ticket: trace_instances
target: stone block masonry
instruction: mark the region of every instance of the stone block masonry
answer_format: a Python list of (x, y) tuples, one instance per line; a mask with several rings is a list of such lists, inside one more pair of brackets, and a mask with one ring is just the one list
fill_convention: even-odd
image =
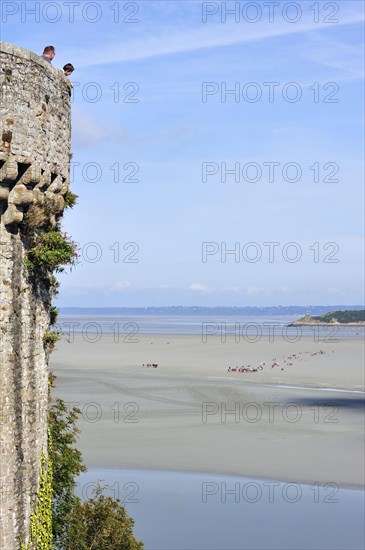
[(34, 498), (39, 486), (42, 453), (47, 454), (48, 351), (43, 338), (49, 328), (49, 311), (52, 295), (52, 286), (49, 278), (30, 276), (24, 264), (27, 250), (37, 234), (55, 227), (63, 212), (65, 195), (69, 190), (70, 178), (69, 173), (71, 122), (70, 109), (70, 83), (63, 73), (30, 51), (2, 42), (0, 46), (1, 67), (0, 72), (1, 99), (0, 156), (0, 430), (0, 517), (1, 521), (0, 550), (19, 550), (21, 541), (26, 545), (29, 539), (29, 526)]

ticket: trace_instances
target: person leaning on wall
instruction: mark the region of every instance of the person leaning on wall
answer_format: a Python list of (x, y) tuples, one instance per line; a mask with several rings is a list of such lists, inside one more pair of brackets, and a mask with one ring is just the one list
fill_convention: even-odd
[[(67, 78), (68, 77), (72, 74), (75, 69), (73, 65), (70, 63), (66, 63), (63, 68), (64, 74)], [(73, 87), (72, 83), (71, 82), (70, 85), (72, 89)]]
[(55, 47), (50, 45), (45, 47), (43, 53), (41, 57), (46, 61), (50, 63), (51, 63), (53, 59), (55, 56)]
[(66, 63), (63, 68), (64, 74), (66, 76), (70, 76), (75, 69), (73, 65), (70, 63)]

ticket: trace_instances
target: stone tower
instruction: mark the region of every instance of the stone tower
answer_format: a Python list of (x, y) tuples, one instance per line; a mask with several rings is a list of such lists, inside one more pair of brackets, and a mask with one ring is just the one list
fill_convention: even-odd
[(29, 527), (35, 495), (39, 487), (41, 468), (41, 456), (47, 453), (48, 350), (44, 340), (50, 322), (49, 311), (52, 295), (51, 277), (38, 279), (30, 276), (24, 264), (27, 250), (37, 234), (55, 227), (64, 210), (64, 198), (69, 189), (70, 133), (70, 85), (63, 72), (30, 51), (2, 42), (0, 46), (1, 64), (0, 74), (1, 96), (0, 163), (0, 412), (1, 423), (0, 448), (1, 471), (0, 512), (1, 519), (0, 550), (19, 550), (21, 541), (26, 545), (29, 539)]

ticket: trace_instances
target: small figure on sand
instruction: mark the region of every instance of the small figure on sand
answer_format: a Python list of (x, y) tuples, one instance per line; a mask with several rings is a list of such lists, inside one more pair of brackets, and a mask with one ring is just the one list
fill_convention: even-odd
[(260, 364), (259, 366), (255, 367), (251, 367), (251, 365), (246, 365), (248, 366), (243, 365), (240, 367), (233, 367), (229, 366), (227, 372), (237, 372), (244, 373), (251, 372), (249, 373), (256, 372), (263, 370), (263, 366)]

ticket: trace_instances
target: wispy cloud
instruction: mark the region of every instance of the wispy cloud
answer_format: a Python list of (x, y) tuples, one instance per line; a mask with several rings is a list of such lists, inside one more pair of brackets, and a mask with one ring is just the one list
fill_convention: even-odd
[(249, 287), (247, 288), (246, 289), (246, 293), (250, 296), (256, 296), (264, 294), (267, 294), (267, 290), (257, 287)]
[(192, 283), (188, 288), (190, 290), (202, 292), (210, 292), (212, 289), (204, 285), (202, 285), (198, 283)]
[(128, 139), (128, 133), (125, 128), (115, 125), (98, 121), (90, 115), (79, 108), (76, 105), (73, 110), (73, 116), (72, 121), (73, 125), (72, 130), (72, 144), (76, 147), (88, 147), (107, 141), (115, 143), (126, 143)]
[(72, 295), (86, 295), (92, 293), (96, 291), (101, 292), (106, 289), (105, 288), (105, 284), (102, 282), (85, 282), (84, 284), (69, 286), (67, 288), (67, 292), (71, 294)]
[[(268, 21), (258, 24), (244, 26), (233, 23), (195, 24), (184, 27), (167, 25), (157, 30), (144, 32), (144, 40), (132, 38), (128, 43), (123, 36), (123, 44), (121, 48), (121, 38), (112, 38), (105, 42), (103, 47), (98, 44), (93, 50), (89, 44), (87, 49), (79, 48), (78, 67), (85, 67), (103, 64), (119, 63), (165, 55), (170, 55), (210, 48), (214, 48), (234, 45), (312, 31), (316, 31), (324, 29), (328, 30), (332, 26), (325, 22), (313, 22), (313, 13), (307, 10), (303, 17), (297, 23), (279, 22), (273, 24)], [(364, 15), (358, 10), (347, 10), (342, 12), (336, 27), (364, 22)]]
[(112, 292), (122, 292), (128, 289), (132, 286), (130, 281), (124, 280), (120, 281), (119, 281), (114, 285), (110, 288), (111, 293)]
[(364, 76), (363, 55), (363, 43), (356, 46), (352, 44), (346, 44), (337, 40), (320, 35), (312, 34), (308, 41), (308, 46), (305, 55), (306, 58), (318, 64), (335, 69), (339, 69), (344, 73), (350, 76), (359, 78)]

